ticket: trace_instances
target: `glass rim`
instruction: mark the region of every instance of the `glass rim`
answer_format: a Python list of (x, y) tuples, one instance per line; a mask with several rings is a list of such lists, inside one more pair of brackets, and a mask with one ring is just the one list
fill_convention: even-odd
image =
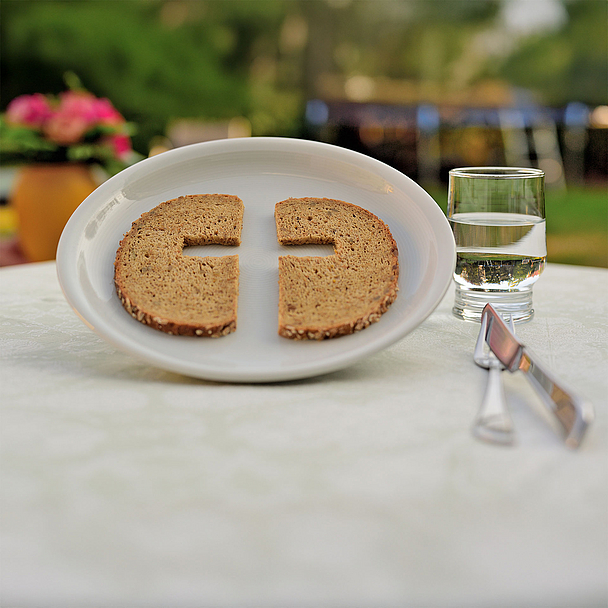
[(518, 167), (492, 166), (480, 166), (478, 167), (464, 167), (451, 169), (449, 172), (449, 177), (457, 177), (477, 179), (479, 178), (506, 179), (539, 178), (545, 175), (544, 171), (536, 168)]

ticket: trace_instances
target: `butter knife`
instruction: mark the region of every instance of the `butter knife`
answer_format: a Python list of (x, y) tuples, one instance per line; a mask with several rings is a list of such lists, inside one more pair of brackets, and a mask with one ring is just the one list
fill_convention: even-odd
[(577, 395), (554, 377), (530, 350), (515, 337), (491, 304), (487, 304), (484, 308), (482, 316), (487, 318), (487, 326), (486, 341), (492, 351), (509, 372), (522, 371), (540, 396), (544, 403), (557, 418), (566, 432), (565, 442), (568, 447), (577, 448), (580, 444), (588, 427), (592, 423), (594, 416), (593, 405)]

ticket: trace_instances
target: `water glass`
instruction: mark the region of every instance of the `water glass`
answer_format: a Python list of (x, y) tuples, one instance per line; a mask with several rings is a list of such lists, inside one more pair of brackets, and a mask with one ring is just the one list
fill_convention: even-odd
[(489, 167), (453, 168), (449, 173), (448, 218), (455, 237), (457, 256), (454, 278), (456, 287), (453, 313), (459, 318), (480, 322), (484, 305), (491, 303), (500, 314), (512, 316), (515, 323), (533, 318), (532, 288), (544, 269), (546, 258), (546, 235), (544, 185), (544, 171), (531, 168)]

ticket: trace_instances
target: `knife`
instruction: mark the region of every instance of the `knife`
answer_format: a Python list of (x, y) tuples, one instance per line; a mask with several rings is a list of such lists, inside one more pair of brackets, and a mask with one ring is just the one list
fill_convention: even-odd
[(544, 403), (560, 422), (566, 433), (565, 442), (568, 447), (577, 448), (580, 444), (588, 427), (593, 422), (594, 412), (592, 404), (573, 393), (570, 389), (565, 387), (563, 383), (557, 381), (554, 377), (528, 348), (515, 337), (491, 304), (487, 304), (484, 308), (482, 315), (487, 318), (486, 341), (492, 351), (509, 372), (522, 371), (541, 397)]

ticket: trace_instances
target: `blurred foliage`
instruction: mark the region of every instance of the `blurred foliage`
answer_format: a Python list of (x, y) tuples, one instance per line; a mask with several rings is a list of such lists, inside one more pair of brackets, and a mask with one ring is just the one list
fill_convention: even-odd
[(487, 77), (505, 79), (515, 86), (532, 88), (539, 101), (560, 106), (574, 100), (593, 105), (606, 102), (607, 4), (604, 0), (562, 0), (568, 19), (556, 29), (543, 30), (514, 41), (502, 54), (490, 51), (505, 3), (497, 0), (23, 0), (1, 0), (1, 110), (12, 98), (24, 93), (61, 91), (66, 70), (78, 74), (86, 88), (96, 95), (109, 98), (127, 119), (140, 126), (133, 145), (144, 154), (152, 137), (164, 134), (170, 121), (177, 118), (226, 119), (243, 115), (250, 121), (253, 135), (301, 135), (304, 101), (314, 94), (317, 78), (324, 73), (405, 79), (448, 89), (471, 86)]
[(489, 23), (497, 16), (500, 4), (499, 0), (478, 0), (474, 1), (452, 0), (431, 1), (423, 0), (412, 0), (399, 2), (366, 0), (346, 3), (345, 8), (332, 16), (335, 22), (332, 29), (334, 68), (348, 76), (357, 74), (423, 81), (449, 81), (454, 60), (461, 55), (470, 36)]
[[(147, 155), (152, 139), (164, 135), (173, 120), (188, 118), (210, 121), (247, 117), (253, 135), (304, 136), (304, 103), (318, 93), (319, 78), (328, 73), (346, 80), (356, 75), (415, 84), (419, 93), (471, 90), (488, 79), (527, 91), (524, 99), (561, 108), (573, 100), (593, 106), (606, 103), (608, 87), (608, 2), (604, 0), (544, 0), (544, 6), (557, 5), (565, 17), (550, 27), (529, 29), (516, 35), (504, 21), (508, 0), (0, 0), (0, 111), (16, 96), (34, 92), (57, 93), (65, 88), (64, 74), (76, 72), (85, 87), (98, 97), (107, 97), (138, 130), (132, 141), (136, 150)], [(605, 189), (584, 191), (571, 188), (547, 197), (549, 261), (608, 265)], [(451, 135), (469, 156), (482, 155), (474, 127)], [(402, 133), (394, 143), (400, 154), (414, 154), (415, 141), (406, 142)], [(515, 0), (527, 21), (526, 10), (538, 0)], [(435, 199), (445, 208), (445, 191), (435, 192)], [(450, 162), (450, 146), (443, 142), (444, 153)]]
[(254, 112), (247, 72), (256, 45), (264, 45), (266, 37), (276, 37), (284, 12), (282, 2), (259, 0), (252, 2), (171, 2), (125, 0), (48, 1), (2, 0), (2, 103), (3, 109), (12, 98), (22, 93), (59, 91), (64, 87), (63, 76), (67, 69), (78, 74), (87, 88), (98, 96), (108, 97), (128, 119), (140, 126), (134, 142), (143, 153), (150, 137), (163, 133), (168, 121), (177, 117), (228, 118)]
[(605, 104), (608, 97), (608, 2), (601, 0), (572, 0), (564, 3), (569, 17), (565, 25), (557, 31), (541, 36), (533, 36), (523, 41), (521, 45), (505, 62), (501, 69), (500, 74), (515, 85), (528, 88), (542, 92), (542, 101), (549, 105), (561, 105), (574, 100), (594, 105)]

